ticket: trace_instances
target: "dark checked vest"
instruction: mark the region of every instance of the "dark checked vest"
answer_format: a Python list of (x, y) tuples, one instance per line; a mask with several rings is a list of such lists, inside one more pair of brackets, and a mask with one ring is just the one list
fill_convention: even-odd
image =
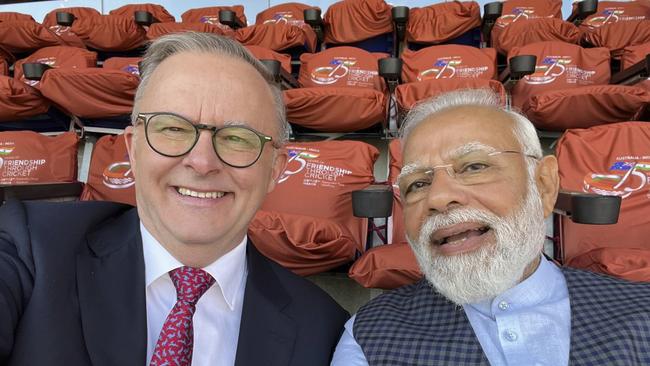
[[(405, 286), (377, 297), (361, 308), (357, 314), (353, 329), (355, 338), (361, 347), (370, 365), (405, 366), (449, 365), (490, 365), (462, 308), (451, 303), (435, 292), (424, 279), (414, 284)], [(571, 312), (570, 365), (650, 365), (650, 284), (629, 282), (607, 276), (574, 269), (562, 268), (569, 289)]]

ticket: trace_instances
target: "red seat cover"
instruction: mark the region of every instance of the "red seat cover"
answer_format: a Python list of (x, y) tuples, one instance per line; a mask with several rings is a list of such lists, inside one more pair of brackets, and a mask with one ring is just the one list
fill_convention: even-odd
[(81, 200), (94, 200), (111, 201), (129, 204), (134, 206), (136, 205), (135, 194), (135, 179), (132, 173), (125, 141), (124, 134), (118, 135), (106, 135), (97, 140), (94, 147), (89, 168), (88, 178), (81, 195)]
[(40, 89), (44, 96), (61, 106), (68, 111), (78, 117), (89, 118), (111, 117), (131, 114), (134, 96), (140, 79), (131, 73), (115, 70), (96, 68), (87, 69), (62, 69), (48, 70), (42, 79)]
[(274, 191), (269, 194), (250, 226), (249, 235), (260, 251), (272, 259), (301, 275), (313, 274), (333, 268), (352, 260), (356, 252), (363, 250), (366, 237), (367, 219), (357, 218), (352, 215), (351, 192), (365, 188), (373, 182), (373, 165), (378, 156), (377, 149), (365, 143), (356, 141), (324, 141), (320, 142), (290, 143), (286, 146), (290, 159), (286, 169)]
[(324, 38), (324, 43), (341, 44), (345, 44), (357, 42), (383, 34), (392, 32), (393, 28), (391, 14), (391, 6), (382, 0), (342, 0), (329, 6), (323, 18), (323, 22), (325, 27)]
[(415, 257), (409, 244), (405, 243), (389, 244), (372, 248), (356, 261), (349, 271), (349, 276), (358, 283), (367, 288), (393, 289), (398, 287), (416, 282), (423, 276)]
[(457, 45), (440, 45), (424, 48), (418, 51), (404, 50), (401, 56), (403, 61), (402, 78), (405, 83), (431, 79), (468, 78), (496, 79), (497, 75), (496, 58), (496, 51), (492, 48), (487, 48), (479, 49), (474, 47)]
[(66, 182), (76, 181), (77, 169), (77, 150), (78, 136), (73, 132), (66, 132), (59, 135), (50, 137), (30, 131), (13, 131), (11, 132), (0, 132), (0, 185), (12, 184), (28, 184)]
[(605, 47), (609, 49), (613, 57), (618, 57), (622, 54), (624, 47), (640, 45), (644, 43), (650, 42), (650, 19), (644, 20), (637, 20), (613, 23), (593, 30), (593, 31), (584, 34), (584, 41), (597, 47)]
[(312, 28), (306, 25), (300, 26), (278, 23), (279, 24), (270, 23), (265, 24), (255, 25), (238, 29), (235, 33), (235, 39), (245, 45), (255, 45), (262, 46), (277, 51), (281, 51), (296, 47), (303, 47), (309, 52), (315, 52), (317, 43), (317, 37)]
[(129, 16), (108, 15), (104, 15), (100, 17), (76, 19), (70, 30), (74, 33), (82, 40), (87, 47), (103, 51), (128, 51), (142, 46), (147, 39), (145, 29), (137, 25), (134, 21), (133, 15)]
[(270, 7), (263, 11), (257, 14), (255, 24), (264, 24), (268, 23), (279, 24), (286, 24), (300, 26), (304, 25), (304, 10), (309, 9), (320, 9), (317, 7), (299, 3), (293, 2), (291, 3), (285, 3)]
[(40, 49), (29, 56), (15, 63), (14, 72), (14, 78), (30, 85), (35, 86), (39, 84), (39, 80), (28, 80), (24, 77), (23, 70), (23, 64), (28, 63), (38, 63), (45, 64), (54, 68), (82, 68), (95, 67), (97, 60), (97, 53), (81, 48), (66, 46), (53, 46)]
[(460, 89), (474, 89), (489, 88), (501, 96), (501, 100), (505, 100), (506, 91), (503, 86), (499, 81), (480, 78), (453, 78), (449, 79), (430, 79), (418, 82), (402, 84), (397, 87), (395, 92), (397, 103), (401, 111), (408, 111), (418, 102), (438, 95), (450, 91)]
[(234, 11), (236, 17), (244, 26), (248, 23), (244, 11), (244, 7), (241, 5), (235, 5), (233, 6), (221, 6), (197, 8), (188, 10), (181, 15), (182, 21), (184, 23), (203, 23), (215, 25), (222, 29), (226, 34), (230, 35), (234, 34), (232, 28), (219, 22), (219, 12), (222, 10)]
[(102, 17), (101, 15), (96, 9), (87, 7), (70, 7), (68, 8), (58, 8), (51, 11), (46, 15), (42, 24), (52, 32), (62, 39), (67, 45), (77, 47), (85, 47), (85, 45), (81, 39), (73, 32), (71, 26), (58, 25), (56, 18), (56, 12), (64, 12), (72, 14), (77, 19)]
[(412, 8), (409, 12), (409, 18), (406, 30), (406, 38), (407, 42), (433, 44), (442, 43), (458, 37), (471, 30), (480, 26), (481, 22), (479, 5), (474, 1), (454, 1), (452, 2), (444, 2), (420, 8)]
[(495, 33), (496, 27), (493, 28), (492, 38), (492, 45), (500, 54), (508, 54), (513, 48), (525, 46), (536, 42), (553, 41), (576, 44), (580, 41), (580, 33), (577, 27), (571, 23), (555, 18), (537, 18), (528, 20), (521, 20), (510, 24), (505, 28)]
[(166, 23), (155, 23), (151, 25), (147, 31), (147, 39), (153, 40), (167, 34), (180, 33), (190, 31), (204, 33), (210, 33), (220, 35), (225, 35), (224, 31), (218, 26), (206, 23), (178, 23), (168, 22)]
[(31, 52), (40, 48), (59, 45), (65, 45), (64, 41), (45, 27), (38, 23), (32, 20), (9, 20), (0, 22), (0, 42), (5, 50), (14, 53), (20, 53)]
[(174, 16), (169, 13), (163, 6), (156, 4), (145, 3), (147, 4), (130, 4), (114, 9), (109, 12), (110, 15), (115, 15), (128, 17), (133, 18), (135, 11), (144, 11), (148, 12), (152, 14), (154, 18), (160, 22), (174, 22), (175, 20)]
[(7, 76), (0, 76), (0, 122), (5, 121), (13, 121), (38, 115), (47, 112), (50, 106), (50, 102), (41, 95), (38, 90), (24, 83)]
[(282, 69), (286, 71), (287, 73), (291, 73), (291, 55), (279, 53), (264, 47), (255, 45), (249, 45), (245, 46), (250, 53), (259, 60), (263, 60), (265, 59), (272, 60), (276, 60), (280, 62)]
[(604, 226), (575, 224), (566, 219), (562, 221), (562, 237), (565, 263), (570, 266), (574, 266), (638, 281), (650, 281), (650, 249), (647, 238), (650, 234), (650, 216), (648, 212), (650, 193), (650, 125), (646, 122), (625, 122), (583, 129), (568, 130), (558, 142), (557, 155), (559, 163), (560, 185), (562, 189), (623, 197), (618, 224)]

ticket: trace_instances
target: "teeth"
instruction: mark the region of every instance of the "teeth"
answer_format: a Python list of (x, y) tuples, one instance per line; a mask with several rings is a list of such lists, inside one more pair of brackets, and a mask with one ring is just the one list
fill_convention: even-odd
[(181, 187), (178, 187), (177, 190), (178, 193), (184, 196), (189, 196), (199, 198), (203, 198), (214, 199), (223, 197), (225, 193), (223, 192), (218, 191), (212, 192), (201, 192), (193, 191), (189, 189)]

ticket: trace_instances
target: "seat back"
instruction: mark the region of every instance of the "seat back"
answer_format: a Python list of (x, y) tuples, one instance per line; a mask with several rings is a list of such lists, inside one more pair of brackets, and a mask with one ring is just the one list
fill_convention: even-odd
[[(454, 1), (452, 2), (443, 2), (420, 8), (412, 8), (409, 12), (409, 18), (406, 29), (406, 39), (409, 43), (409, 47), (412, 47), (411, 43), (424, 44), (437, 44), (456, 41), (461, 41), (460, 37), (480, 26), (481, 22), (480, 15), (480, 8), (477, 2), (473, 1)], [(481, 34), (477, 33), (478, 38), (471, 37), (461, 43), (478, 46)]]
[(525, 76), (512, 90), (512, 104), (521, 109), (531, 96), (549, 90), (556, 90), (576, 88), (581, 86), (598, 85), (604, 85), (608, 84), (611, 76), (609, 51), (604, 48), (583, 48), (577, 45), (551, 41), (535, 43), (521, 47), (515, 47), (508, 54), (509, 58), (520, 55), (534, 55), (537, 59), (536, 71), (532, 74)]
[(413, 82), (434, 79), (469, 78), (496, 79), (497, 75), (497, 68), (496, 51), (491, 48), (478, 49), (474, 47), (458, 45), (441, 45), (424, 48), (418, 51), (405, 50), (401, 57), (403, 61), (402, 78), (403, 82)]
[(302, 54), (301, 59), (301, 67), (298, 81), (302, 87), (338, 87), (371, 88), (381, 92), (385, 91), (385, 83), (378, 73), (378, 60), (389, 55), (381, 53), (370, 53), (364, 50), (353, 47), (343, 46), (328, 49), (315, 54)]
[(232, 28), (219, 22), (219, 12), (222, 10), (226, 10), (234, 12), (236, 17), (242, 25), (246, 26), (247, 20), (244, 11), (244, 7), (241, 5), (234, 5), (232, 6), (219, 6), (190, 9), (183, 13), (181, 16), (183, 23), (205, 23), (215, 25), (228, 34), (228, 33), (232, 32)]
[(39, 84), (39, 80), (30, 80), (26, 79), (23, 73), (23, 64), (28, 63), (39, 63), (47, 65), (53, 68), (85, 68), (96, 67), (97, 57), (97, 53), (84, 49), (75, 47), (63, 46), (53, 46), (40, 49), (29, 56), (23, 59), (16, 61), (14, 69), (14, 78), (30, 85), (35, 86)]
[(144, 4), (128, 4), (112, 10), (109, 13), (110, 15), (125, 16), (132, 18), (134, 17), (134, 12), (139, 11), (145, 11), (151, 13), (155, 19), (159, 22), (175, 22), (174, 16), (169, 13), (162, 5), (146, 3)]
[(275, 189), (268, 196), (250, 226), (249, 235), (258, 248), (267, 256), (302, 275), (316, 273), (339, 266), (352, 260), (356, 253), (363, 251), (366, 239), (367, 219), (352, 217), (352, 192), (369, 186), (374, 180), (373, 171), (374, 163), (378, 156), (378, 150), (370, 145), (357, 141), (323, 141), (316, 142), (291, 143), (286, 146), (289, 156), (289, 162)]
[(366, 40), (392, 32), (393, 28), (391, 14), (391, 6), (383, 0), (344, 0), (335, 3), (329, 6), (323, 18), (323, 22), (325, 26), (324, 41), (327, 44), (350, 44)]
[(0, 185), (17, 185), (47, 183), (71, 182), (76, 181), (77, 173), (77, 152), (78, 136), (73, 132), (66, 132), (56, 136), (46, 136), (32, 131), (12, 131), (10, 132), (0, 132)]
[(132, 173), (128, 153), (126, 147), (124, 135), (106, 135), (97, 140), (93, 149), (89, 170), (88, 178), (81, 195), (81, 200), (92, 200), (111, 201), (129, 204), (134, 206), (136, 205), (135, 194), (135, 179)]
[[(581, 31), (586, 32), (592, 32), (599, 28), (605, 27), (612, 24), (621, 22), (636, 21), (646, 19), (650, 19), (650, 3), (643, 1), (598, 1), (597, 12), (589, 16), (580, 24)], [(574, 4), (574, 8), (578, 5)]]
[(567, 265), (613, 275), (632, 280), (650, 281), (650, 250), (647, 239), (650, 234), (650, 216), (648, 212), (650, 196), (650, 125), (646, 122), (625, 122), (582, 129), (567, 130), (558, 143), (556, 152), (558, 157), (561, 189), (622, 197), (622, 201), (618, 223), (614, 225), (600, 226), (575, 224), (564, 218), (561, 223), (561, 235), (564, 261)]
[(255, 24), (286, 24), (298, 26), (302, 26), (305, 25), (303, 12), (307, 9), (320, 9), (317, 7), (299, 3), (293, 2), (291, 3), (285, 3), (273, 6), (272, 6), (257, 14)]

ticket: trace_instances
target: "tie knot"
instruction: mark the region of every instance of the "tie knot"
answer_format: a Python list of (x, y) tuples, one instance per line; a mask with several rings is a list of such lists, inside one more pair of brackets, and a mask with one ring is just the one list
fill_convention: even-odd
[(177, 290), (177, 300), (185, 302), (194, 306), (199, 299), (215, 281), (211, 275), (201, 269), (184, 266), (170, 271), (170, 276)]

